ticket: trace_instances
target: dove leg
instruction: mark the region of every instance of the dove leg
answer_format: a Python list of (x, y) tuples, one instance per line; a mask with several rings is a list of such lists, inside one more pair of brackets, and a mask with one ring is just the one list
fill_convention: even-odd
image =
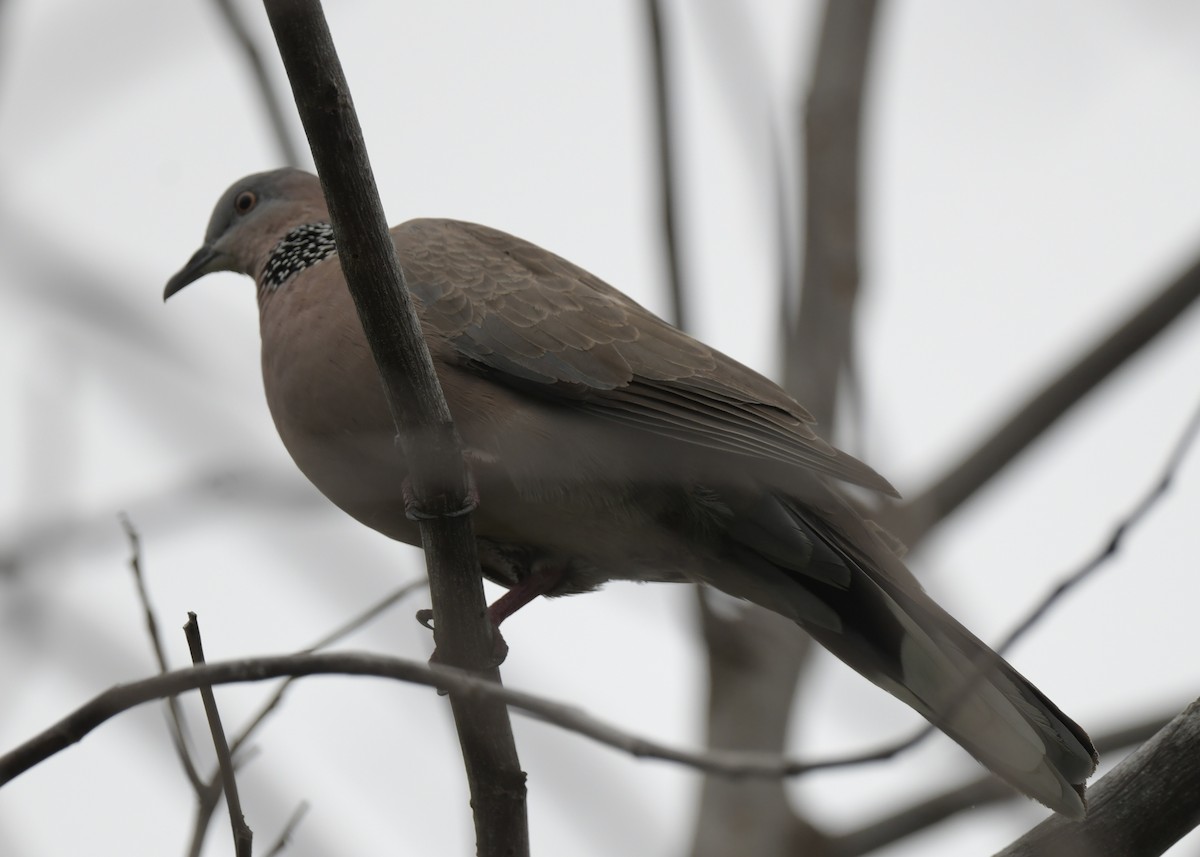
[(536, 598), (553, 590), (559, 585), (565, 574), (565, 567), (560, 563), (551, 564), (535, 561), (532, 565), (528, 574), (523, 577), (504, 594), (488, 607), (488, 615), (498, 635), (499, 624)]

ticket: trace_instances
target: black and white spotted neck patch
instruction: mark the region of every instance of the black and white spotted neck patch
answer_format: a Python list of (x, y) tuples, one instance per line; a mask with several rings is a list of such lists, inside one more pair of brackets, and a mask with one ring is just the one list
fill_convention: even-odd
[(273, 249), (262, 272), (259, 288), (272, 293), (295, 275), (336, 253), (332, 227), (328, 222), (317, 222), (298, 226), (287, 233)]

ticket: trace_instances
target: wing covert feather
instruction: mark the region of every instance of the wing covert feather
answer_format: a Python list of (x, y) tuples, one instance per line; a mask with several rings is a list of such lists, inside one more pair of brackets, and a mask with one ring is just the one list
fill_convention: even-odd
[(423, 219), (406, 222), (392, 230), (410, 288), (421, 304), (426, 335), (447, 341), (462, 358), (496, 381), (659, 436), (714, 449), (797, 466), (894, 495), (892, 486), (867, 466), (826, 443), (813, 432), (813, 419), (803, 407), (767, 378), (681, 332), (595, 276), (548, 251), (498, 230), (460, 221)]

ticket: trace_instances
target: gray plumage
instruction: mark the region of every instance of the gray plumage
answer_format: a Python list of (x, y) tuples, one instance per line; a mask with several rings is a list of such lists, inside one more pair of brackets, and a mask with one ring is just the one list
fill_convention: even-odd
[[(611, 286), (546, 250), (484, 225), (421, 218), (391, 230), (440, 380), (463, 441), (480, 501), (475, 517), (483, 574), (510, 589), (508, 606), (492, 615), (496, 622), (535, 594), (560, 595), (589, 591), (610, 580), (703, 582), (789, 617), (850, 666), (921, 713), (1016, 789), (1073, 818), (1084, 815), (1083, 786), (1097, 761), (1087, 735), (1040, 692), (928, 597), (878, 530), (859, 516), (839, 494), (835, 479), (892, 495), (895, 490), (872, 469), (821, 440), (804, 408), (771, 381), (670, 326)], [(376, 371), (335, 253), (318, 179), (297, 170), (282, 170), (245, 177), (227, 190), (215, 208), (203, 246), (165, 288), (165, 298), (207, 273), (224, 270), (246, 273), (258, 282), (265, 394), (280, 436), (302, 472), (334, 503), (370, 527), (401, 541), (419, 545), (418, 527), (406, 516), (406, 468), (392, 441), (394, 430)]]

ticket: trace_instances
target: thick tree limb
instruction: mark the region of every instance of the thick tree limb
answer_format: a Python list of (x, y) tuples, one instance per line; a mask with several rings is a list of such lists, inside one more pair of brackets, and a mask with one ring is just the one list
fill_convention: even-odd
[(1078, 823), (1054, 816), (999, 853), (996, 857), (1156, 857), (1200, 824), (1200, 766), (1195, 763), (1200, 754), (1200, 701), (1196, 701), (1155, 736), (1088, 790), (1089, 817)]
[(877, 0), (830, 0), (825, 8), (814, 72), (803, 112), (804, 147), (804, 251), (802, 292), (797, 306), (783, 317), (788, 318), (784, 349), (784, 385), (814, 416), (828, 438), (832, 427), (840, 374), (852, 357), (854, 310), (859, 284), (861, 128), (871, 42), (877, 15)]

